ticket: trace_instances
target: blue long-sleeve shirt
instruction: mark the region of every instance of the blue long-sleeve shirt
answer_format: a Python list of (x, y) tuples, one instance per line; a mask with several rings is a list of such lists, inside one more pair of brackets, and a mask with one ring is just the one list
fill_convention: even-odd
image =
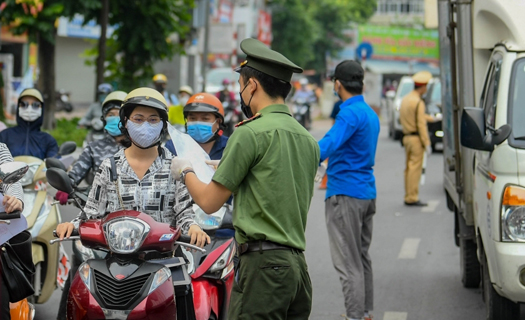
[(360, 199), (376, 199), (375, 178), (373, 174), (373, 170), (380, 126), (378, 116), (364, 100), (362, 94), (346, 100), (342, 103), (334, 125), (319, 142), (322, 162), (329, 157), (329, 162), (327, 171), (328, 179), (326, 198), (336, 195), (343, 195)]

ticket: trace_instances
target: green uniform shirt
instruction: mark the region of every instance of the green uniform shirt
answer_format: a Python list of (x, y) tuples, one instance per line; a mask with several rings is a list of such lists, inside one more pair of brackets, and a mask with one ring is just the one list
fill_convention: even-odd
[(290, 115), (287, 105), (271, 105), (260, 111), (260, 117), (246, 122), (238, 127), (228, 142), (213, 180), (229, 189), (234, 195), (234, 205), (233, 222), (236, 232), (236, 241), (241, 244), (250, 241), (267, 240), (299, 249), (305, 250), (305, 231), (307, 220), (307, 215), (313, 194), (314, 179), (319, 163), (320, 153), (317, 141)]

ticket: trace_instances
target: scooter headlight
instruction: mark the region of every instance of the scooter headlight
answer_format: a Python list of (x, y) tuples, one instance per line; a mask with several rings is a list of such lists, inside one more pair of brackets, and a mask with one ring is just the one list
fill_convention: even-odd
[(155, 275), (150, 287), (150, 289), (148, 293), (148, 295), (158, 288), (159, 287), (171, 277), (171, 272), (167, 267), (163, 267), (155, 273)]
[(91, 284), (91, 278), (92, 274), (90, 266), (86, 263), (83, 263), (79, 266), (78, 271), (79, 275), (81, 279), (88, 289), (89, 290), (91, 290), (90, 286)]
[(230, 255), (231, 251), (231, 247), (228, 248), (228, 249), (224, 251), (214, 264), (210, 267), (209, 272), (213, 272), (212, 273), (220, 270), (227, 266), (231, 259)]
[(112, 252), (123, 254), (129, 254), (138, 250), (142, 244), (150, 230), (149, 225), (142, 221), (126, 217), (126, 218), (112, 220), (104, 225), (104, 231), (107, 242)]

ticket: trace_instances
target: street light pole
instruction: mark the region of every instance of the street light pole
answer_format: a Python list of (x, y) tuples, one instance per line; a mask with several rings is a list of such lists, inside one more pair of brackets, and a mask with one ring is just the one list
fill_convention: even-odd
[(203, 54), (201, 66), (201, 76), (203, 81), (202, 86), (202, 92), (206, 92), (206, 72), (208, 59), (209, 45), (209, 33), (210, 25), (209, 21), (210, 19), (209, 15), (210, 9), (210, 1), (212, 0), (204, 0), (206, 1), (205, 8), (206, 8), (205, 13), (205, 22), (204, 43)]

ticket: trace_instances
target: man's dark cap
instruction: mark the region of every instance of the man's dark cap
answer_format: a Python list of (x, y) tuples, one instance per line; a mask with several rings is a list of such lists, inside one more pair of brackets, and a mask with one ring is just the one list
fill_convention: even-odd
[(239, 72), (244, 67), (250, 67), (261, 72), (286, 82), (290, 82), (292, 77), (293, 73), (302, 73), (303, 69), (292, 62), (280, 53), (270, 49), (263, 43), (253, 38), (249, 38), (242, 41), (240, 45), (241, 50), (248, 56), (235, 71)]
[(341, 81), (349, 82), (354, 81), (358, 81), (362, 82), (364, 78), (364, 70), (361, 65), (357, 62), (353, 60), (345, 60), (340, 63), (336, 66), (334, 74), (332, 75), (332, 79), (337, 79)]

